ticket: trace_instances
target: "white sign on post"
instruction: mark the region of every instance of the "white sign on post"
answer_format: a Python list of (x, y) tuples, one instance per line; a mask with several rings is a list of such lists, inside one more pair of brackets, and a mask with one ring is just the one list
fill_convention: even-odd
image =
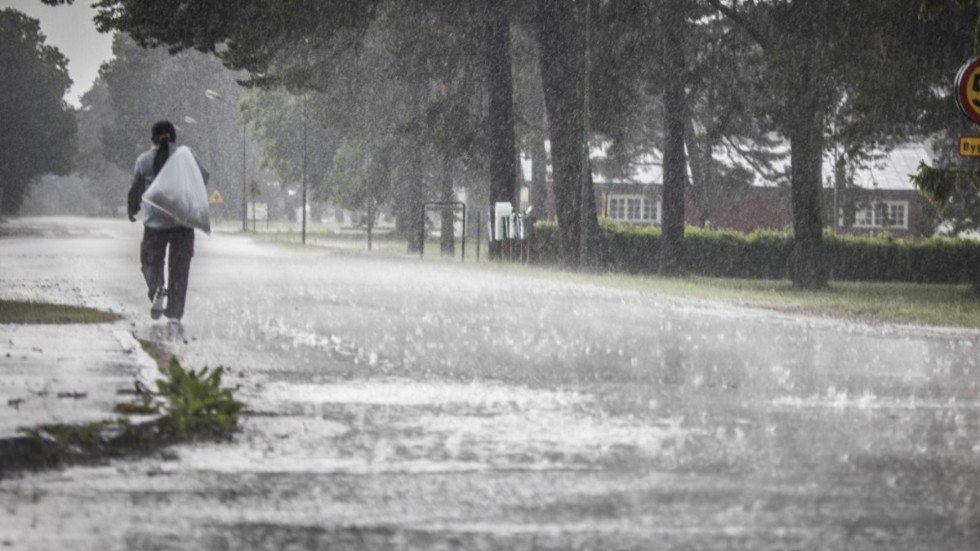
[(513, 213), (513, 204), (506, 202), (497, 202), (494, 206), (494, 225), (493, 240), (500, 241), (504, 239), (505, 235), (509, 235), (509, 224), (510, 218)]

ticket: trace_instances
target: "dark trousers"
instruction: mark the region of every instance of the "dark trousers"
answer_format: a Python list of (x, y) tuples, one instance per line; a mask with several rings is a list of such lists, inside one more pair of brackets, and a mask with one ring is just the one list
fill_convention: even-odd
[[(148, 288), (150, 299), (152, 301), (156, 288), (167, 287), (167, 305), (164, 313), (167, 318), (180, 319), (183, 315), (191, 261), (194, 251), (194, 229), (181, 227), (163, 230), (144, 228), (144, 234), (141, 246), (141, 262), (142, 272)], [(168, 269), (168, 278), (164, 280), (164, 271), (165, 263)]]

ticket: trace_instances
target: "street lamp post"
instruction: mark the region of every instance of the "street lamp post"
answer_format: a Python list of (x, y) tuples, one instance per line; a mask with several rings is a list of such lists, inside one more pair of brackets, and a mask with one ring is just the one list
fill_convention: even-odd
[(307, 217), (306, 213), (307, 193), (307, 119), (306, 106), (307, 108), (306, 94), (304, 93), (302, 100), (303, 134), (303, 147), (302, 170), (302, 244), (306, 244), (306, 227)]
[[(247, 177), (246, 170), (247, 153), (246, 146), (246, 136), (247, 128), (246, 123), (243, 119), (242, 124), (242, 166), (241, 170), (242, 182), (241, 202), (242, 224), (242, 230), (247, 232), (248, 228), (247, 197), (247, 186), (246, 181)], [(208, 88), (205, 92), (206, 97), (211, 100), (216, 100), (231, 106), (230, 102), (224, 99), (222, 95)]]

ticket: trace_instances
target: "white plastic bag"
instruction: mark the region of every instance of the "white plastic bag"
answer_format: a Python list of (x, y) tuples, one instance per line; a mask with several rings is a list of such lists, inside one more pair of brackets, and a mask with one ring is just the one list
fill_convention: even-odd
[(170, 156), (142, 197), (143, 202), (162, 211), (180, 225), (199, 229), (207, 234), (211, 232), (208, 198), (201, 170), (193, 153), (185, 146), (180, 146)]

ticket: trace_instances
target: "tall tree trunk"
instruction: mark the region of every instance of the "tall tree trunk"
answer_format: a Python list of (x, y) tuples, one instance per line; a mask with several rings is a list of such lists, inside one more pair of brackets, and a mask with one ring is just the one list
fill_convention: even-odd
[(794, 245), (792, 271), (794, 287), (801, 289), (815, 289), (825, 287), (828, 282), (823, 258), (821, 204), (822, 158), (822, 133), (821, 118), (817, 110), (813, 68), (808, 59), (802, 59), (799, 64), (792, 97), (798, 100), (790, 114), (789, 135), (791, 150), (791, 184), (794, 224)]
[[(817, 8), (833, 9), (832, 3), (819, 3), (814, 0), (799, 0), (792, 5), (794, 18), (791, 25), (805, 41), (802, 54), (796, 54), (791, 62), (780, 66), (790, 82), (784, 89), (785, 112), (782, 117), (791, 148), (791, 187), (794, 233), (794, 248), (792, 258), (792, 274), (794, 286), (801, 289), (813, 289), (826, 287), (828, 278), (823, 259), (821, 204), (823, 117), (819, 110), (819, 83), (812, 64), (820, 47), (817, 33), (827, 26), (817, 20)], [(718, 0), (707, 0), (710, 4), (741, 26), (767, 53), (785, 61), (786, 53), (731, 9)]]
[(415, 158), (409, 161), (406, 167), (406, 178), (408, 185), (407, 201), (404, 209), (410, 223), (406, 229), (407, 233), (407, 249), (409, 253), (418, 253), (421, 249), (421, 241), (425, 223), (424, 216), (421, 211), (424, 203), (424, 177), (421, 162), (423, 152), (421, 147), (415, 144), (408, 144), (408, 150)]
[(592, 25), (594, 0), (586, 0), (585, 29), (583, 63), (582, 123), (583, 129), (581, 138), (582, 146), (582, 176), (580, 180), (580, 194), (581, 198), (579, 267), (584, 268), (593, 268), (598, 265), (599, 243), (598, 219), (590, 156), (591, 120), (591, 53)]
[(529, 154), (531, 161), (531, 180), (530, 199), (533, 215), (537, 219), (545, 220), (551, 218), (548, 210), (549, 184), (547, 176), (548, 155), (546, 147), (548, 122), (546, 114), (543, 90), (541, 86), (540, 70), (535, 71), (537, 76), (531, 97), (526, 106), (527, 111), (526, 115), (532, 126), (529, 136)]
[(833, 218), (831, 222), (836, 231), (847, 231), (853, 226), (855, 214), (855, 207), (853, 198), (849, 192), (848, 162), (846, 155), (842, 154), (835, 160), (834, 171), (834, 175)]
[(581, 200), (579, 268), (592, 269), (599, 267), (599, 237), (598, 216), (594, 183), (590, 161), (586, 160), (582, 163), (585, 165), (580, 184)]
[(365, 207), (366, 215), (367, 250), (372, 252), (373, 246), (373, 230), (376, 222), (377, 214), (376, 206), (377, 202), (374, 198), (368, 196)]
[(664, 93), (665, 141), (663, 160), (663, 213), (660, 258), (660, 273), (666, 275), (677, 275), (683, 271), (684, 222), (684, 195), (686, 184), (686, 157), (684, 149), (685, 111), (685, 93), (684, 84), (685, 64), (682, 40), (684, 17), (681, 11), (683, 0), (669, 0), (660, 14), (663, 32), (663, 60), (665, 89)]
[[(424, 160), (424, 150), (419, 141), (410, 135), (404, 145), (406, 152), (406, 178), (408, 191), (404, 207), (411, 222), (407, 230), (407, 249), (409, 253), (417, 253), (422, 250), (422, 242), (425, 225), (425, 216), (422, 211), (426, 196), (423, 164)], [(419, 82), (414, 85), (414, 93), (413, 104), (420, 114), (425, 110), (428, 92), (427, 83)]]
[(532, 138), (530, 149), (530, 154), (532, 166), (531, 199), (532, 212), (534, 217), (538, 219), (545, 219), (548, 217), (547, 212), (547, 193), (548, 189), (547, 176), (547, 154), (545, 146), (545, 136), (535, 134)]
[[(511, 70), (509, 21), (501, 0), (488, 0), (487, 46), (486, 50), (488, 71), (489, 93), (488, 104), (490, 195), (490, 207), (499, 202), (511, 203), (516, 209), (517, 195), (515, 187), (517, 173), (513, 97), (513, 84)], [(501, 252), (502, 242), (492, 240), (488, 253), (491, 258), (499, 258)]]
[(559, 249), (560, 261), (564, 266), (578, 267), (580, 263), (582, 202), (581, 185), (583, 170), (583, 130), (582, 30), (575, 17), (576, 3), (565, 0), (536, 0), (534, 25), (539, 45), (540, 67), (550, 134), (554, 194), (559, 230)]
[[(451, 209), (442, 209), (441, 214), (440, 248), (442, 256), (452, 256), (455, 254), (454, 225), (456, 214), (455, 210)], [(452, 173), (452, 156), (448, 153), (444, 153), (443, 157), (441, 195), (440, 201), (445, 202), (452, 202), (456, 200), (453, 188)]]
[(703, 227), (709, 222), (715, 208), (715, 195), (713, 187), (714, 182), (711, 174), (712, 148), (707, 135), (701, 140), (697, 136), (693, 119), (688, 112), (685, 118), (686, 129), (685, 140), (687, 150), (690, 154), (689, 161), (691, 176), (691, 187), (692, 199), (699, 225)]

